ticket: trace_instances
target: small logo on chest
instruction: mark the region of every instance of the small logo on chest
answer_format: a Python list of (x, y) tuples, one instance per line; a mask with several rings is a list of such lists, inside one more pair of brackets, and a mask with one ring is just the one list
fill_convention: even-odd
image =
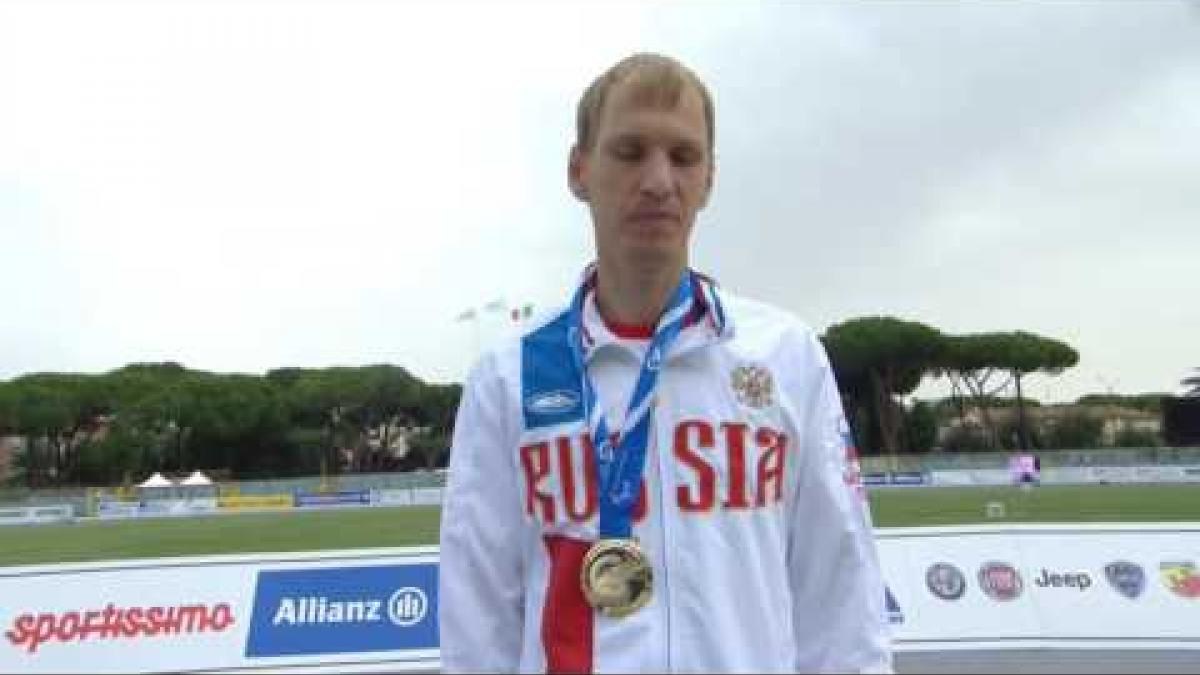
[(760, 409), (773, 405), (774, 390), (773, 381), (770, 371), (763, 366), (755, 365), (743, 365), (734, 369), (731, 374), (731, 385), (737, 399), (741, 404), (751, 408)]

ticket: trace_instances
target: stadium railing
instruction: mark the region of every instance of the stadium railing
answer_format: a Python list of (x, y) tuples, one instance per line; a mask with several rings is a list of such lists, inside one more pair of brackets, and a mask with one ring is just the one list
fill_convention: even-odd
[[(1042, 468), (1057, 467), (1175, 465), (1200, 465), (1200, 447), (1186, 448), (1157, 448), (1124, 448), (1032, 451), (1041, 459)], [(859, 459), (865, 473), (879, 472), (906, 472), (985, 469), (1007, 469), (1013, 451), (995, 452), (905, 454), (891, 456), (870, 456)]]
[[(351, 474), (258, 480), (222, 481), (217, 485), (218, 494), (285, 494), (437, 487), (445, 487), (445, 470), (394, 473)], [(1181, 465), (1200, 466), (1200, 447), (1180, 448), (1156, 447), (1035, 451), (1041, 459), (1042, 468), (1103, 466), (1114, 467), (1155, 465), (1164, 466)], [(904, 454), (893, 456), (863, 456), (860, 460), (863, 473), (910, 472), (985, 469), (1007, 469), (1012, 452), (995, 452)], [(120, 501), (137, 499), (137, 489), (111, 487), (62, 487), (31, 490), (27, 488), (0, 488), (0, 506), (10, 507), (70, 504), (77, 514), (93, 515), (97, 502), (105, 500)]]
[[(445, 486), (445, 473), (440, 471), (415, 471), (400, 473), (349, 474), (332, 476), (236, 481), (221, 481), (216, 486), (217, 495), (251, 495), (319, 493), (379, 489), (380, 490)], [(24, 488), (0, 488), (0, 507), (25, 507), (70, 504), (77, 514), (94, 515), (100, 501), (138, 501), (140, 494), (136, 487), (69, 487), (32, 489)], [(159, 498), (183, 497), (184, 488), (157, 489), (155, 496)]]

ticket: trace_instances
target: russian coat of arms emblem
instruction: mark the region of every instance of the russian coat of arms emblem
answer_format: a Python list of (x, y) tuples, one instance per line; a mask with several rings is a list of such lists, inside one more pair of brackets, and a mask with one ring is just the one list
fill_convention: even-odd
[(738, 401), (742, 404), (752, 408), (760, 409), (772, 405), (774, 392), (773, 379), (769, 370), (762, 366), (756, 365), (742, 365), (733, 370), (731, 378), (731, 384)]

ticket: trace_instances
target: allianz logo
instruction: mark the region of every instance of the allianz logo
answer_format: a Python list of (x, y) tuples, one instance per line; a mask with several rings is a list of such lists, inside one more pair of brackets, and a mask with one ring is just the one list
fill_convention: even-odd
[(287, 597), (281, 598), (273, 617), (272, 624), (276, 626), (299, 626), (325, 624), (369, 624), (387, 621), (399, 627), (411, 626), (421, 622), (428, 613), (429, 605), (426, 594), (420, 588), (406, 587), (394, 592), (385, 603), (382, 599), (334, 600), (321, 596)]
[(1082, 592), (1088, 589), (1092, 584), (1092, 579), (1086, 572), (1068, 573), (1059, 573), (1043, 568), (1040, 577), (1035, 579), (1034, 582), (1037, 586), (1055, 588), (1071, 588), (1076, 589)]
[(549, 414), (567, 411), (577, 406), (580, 398), (576, 392), (569, 390), (557, 390), (531, 395), (526, 401), (526, 408), (532, 413)]

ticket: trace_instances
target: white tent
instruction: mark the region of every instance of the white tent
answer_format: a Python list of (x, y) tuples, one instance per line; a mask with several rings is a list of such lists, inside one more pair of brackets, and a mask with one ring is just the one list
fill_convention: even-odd
[(165, 477), (160, 472), (156, 472), (149, 478), (137, 486), (140, 488), (165, 488), (174, 487), (174, 483)]
[(213, 481), (200, 471), (197, 470), (185, 479), (180, 482), (180, 486), (209, 486), (213, 485)]

